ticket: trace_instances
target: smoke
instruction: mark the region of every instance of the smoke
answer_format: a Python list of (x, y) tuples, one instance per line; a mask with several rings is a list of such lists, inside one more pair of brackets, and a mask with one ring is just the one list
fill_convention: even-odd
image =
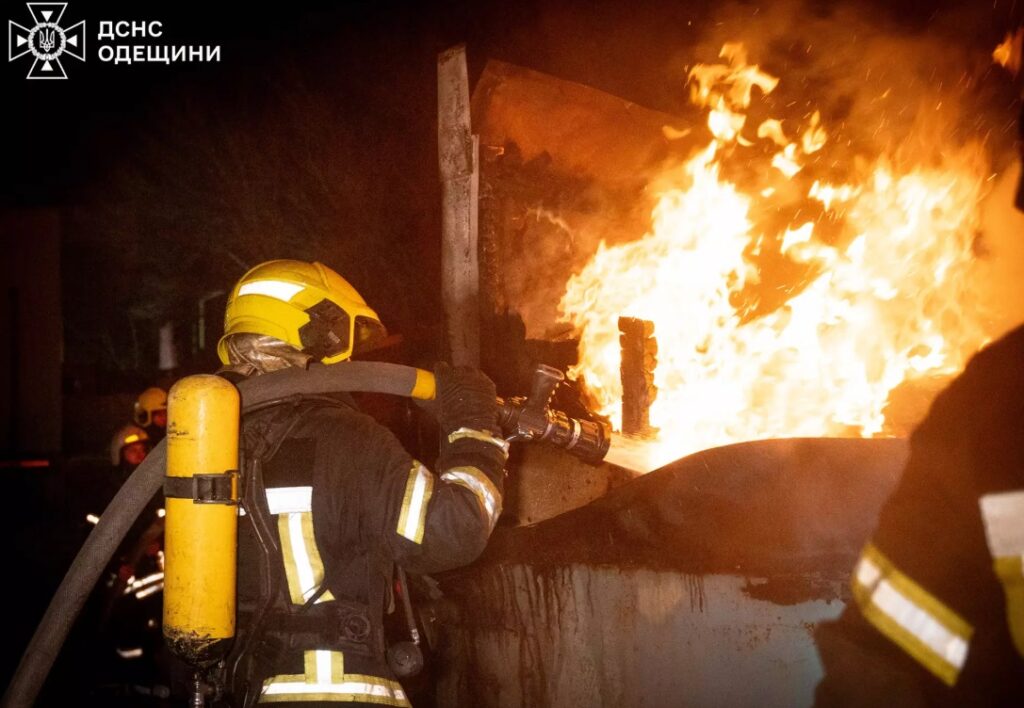
[(1007, 78), (992, 64), (991, 53), (999, 37), (979, 30), (990, 21), (990, 10), (979, 3), (929, 16), (925, 22), (911, 20), (869, 4), (838, 3), (822, 9), (820, 4), (797, 1), (756, 5), (741, 3), (727, 4), (717, 11), (697, 44), (675, 59), (680, 66), (715, 61), (724, 42), (744, 42), (751, 61), (781, 80), (777, 89), (760, 104), (761, 110), (786, 120), (805, 120), (817, 109), (830, 133), (831, 159), (836, 160), (836, 144), (846, 147), (843, 157), (850, 165), (859, 156), (875, 157), (885, 154), (910, 162), (936, 158), (938, 152), (973, 142), (986, 143), (994, 154), (1008, 153), (1014, 136), (1012, 106), (1016, 98)]

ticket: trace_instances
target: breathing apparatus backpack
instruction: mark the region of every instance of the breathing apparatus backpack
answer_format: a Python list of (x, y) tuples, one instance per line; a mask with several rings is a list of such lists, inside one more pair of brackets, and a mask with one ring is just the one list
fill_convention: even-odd
[[(240, 571), (250, 583), (258, 575), (258, 593), (239, 603), (240, 637), (227, 660), (224, 681), (239, 705), (251, 705), (258, 698), (261, 687), (255, 680), (275, 672), (281, 657), (290, 650), (313, 646), (366, 656), (385, 656), (385, 640), (381, 615), (389, 596), (394, 567), (392, 562), (379, 553), (367, 552), (371, 577), (367, 579), (369, 594), (366, 604), (344, 597), (337, 591), (334, 564), (326, 562), (319, 586), (299, 606), (289, 597), (282, 544), (275, 517), (268, 500), (268, 486), (276, 482), (267, 476), (268, 468), (295, 430), (312, 415), (327, 408), (356, 409), (355, 404), (347, 394), (334, 396), (298, 395), (283, 401), (274, 401), (247, 413), (242, 428), (243, 469), (241, 499), (245, 515), (240, 518), (239, 544)], [(311, 468), (296, 471), (307, 478), (297, 480), (291, 475), (287, 484), (313, 485)]]
[[(306, 589), (297, 600), (289, 588), (278, 522), (267, 493), (305, 487), (310, 525), (313, 458), (288, 468), (286, 488), (276, 483), (273, 459), (308, 417), (326, 408), (357, 409), (349, 394), (296, 394), (248, 407), (240, 427), (237, 389), (219, 375), (184, 378), (171, 392), (166, 493), (168, 500), (167, 573), (168, 587), (165, 595), (164, 634), (172, 651), (197, 671), (193, 691), (223, 696), (226, 689), (230, 705), (249, 705), (257, 700), (262, 687), (256, 679), (276, 673), (281, 656), (300, 647), (314, 647), (387, 660), (393, 671), (403, 678), (417, 673), (424, 665), (403, 572), (401, 600), (413, 641), (386, 646), (382, 613), (396, 609), (393, 594), (394, 563), (376, 548), (352, 548), (355, 555), (366, 560), (366, 592), (361, 603), (339, 593), (338, 563), (323, 563), (315, 590)], [(236, 568), (243, 581), (236, 593)], [(240, 636), (235, 639), (236, 605)]]

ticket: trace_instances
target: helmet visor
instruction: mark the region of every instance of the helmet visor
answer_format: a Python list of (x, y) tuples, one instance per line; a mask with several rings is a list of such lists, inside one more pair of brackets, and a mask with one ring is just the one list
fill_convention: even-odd
[(353, 353), (360, 353), (372, 350), (378, 348), (387, 337), (387, 331), (384, 325), (377, 320), (368, 317), (360, 316), (356, 316), (354, 326), (354, 338)]
[(352, 326), (348, 313), (337, 304), (326, 298), (305, 310), (309, 318), (309, 322), (299, 328), (298, 332), (302, 346), (302, 351), (319, 360), (333, 357), (350, 350), (352, 333)]

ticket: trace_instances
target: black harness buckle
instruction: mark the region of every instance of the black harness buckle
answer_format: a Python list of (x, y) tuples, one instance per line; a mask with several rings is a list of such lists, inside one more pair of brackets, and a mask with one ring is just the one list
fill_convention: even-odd
[(237, 486), (238, 470), (230, 470), (222, 473), (197, 474), (190, 477), (175, 477), (167, 476), (164, 480), (164, 496), (170, 498), (177, 498), (190, 499), (197, 504), (221, 504), (234, 505), (238, 503), (235, 492)]

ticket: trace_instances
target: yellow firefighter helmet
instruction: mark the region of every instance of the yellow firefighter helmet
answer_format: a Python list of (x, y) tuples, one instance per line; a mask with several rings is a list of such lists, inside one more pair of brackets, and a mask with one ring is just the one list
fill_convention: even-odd
[(167, 400), (167, 392), (158, 387), (151, 387), (144, 390), (139, 396), (134, 405), (133, 419), (137, 425), (145, 427), (154, 424), (154, 415), (158, 412), (163, 412), (166, 416)]
[(126, 460), (132, 464), (138, 464), (145, 455), (149, 438), (145, 430), (135, 425), (127, 424), (122, 427), (114, 434), (110, 444), (110, 458), (112, 466), (117, 467), (121, 462), (122, 452), (130, 448), (140, 454), (133, 454), (131, 459)]
[(295, 260), (274, 260), (258, 265), (246, 273), (233, 288), (227, 302), (225, 317), (225, 331), (218, 344), (218, 354), (222, 363), (229, 364), (226, 338), (236, 333), (249, 333), (274, 337), (326, 364), (338, 362), (349, 358), (353, 353), (368, 348), (386, 334), (378, 316), (348, 282), (334, 271), (318, 262), (309, 263)]

